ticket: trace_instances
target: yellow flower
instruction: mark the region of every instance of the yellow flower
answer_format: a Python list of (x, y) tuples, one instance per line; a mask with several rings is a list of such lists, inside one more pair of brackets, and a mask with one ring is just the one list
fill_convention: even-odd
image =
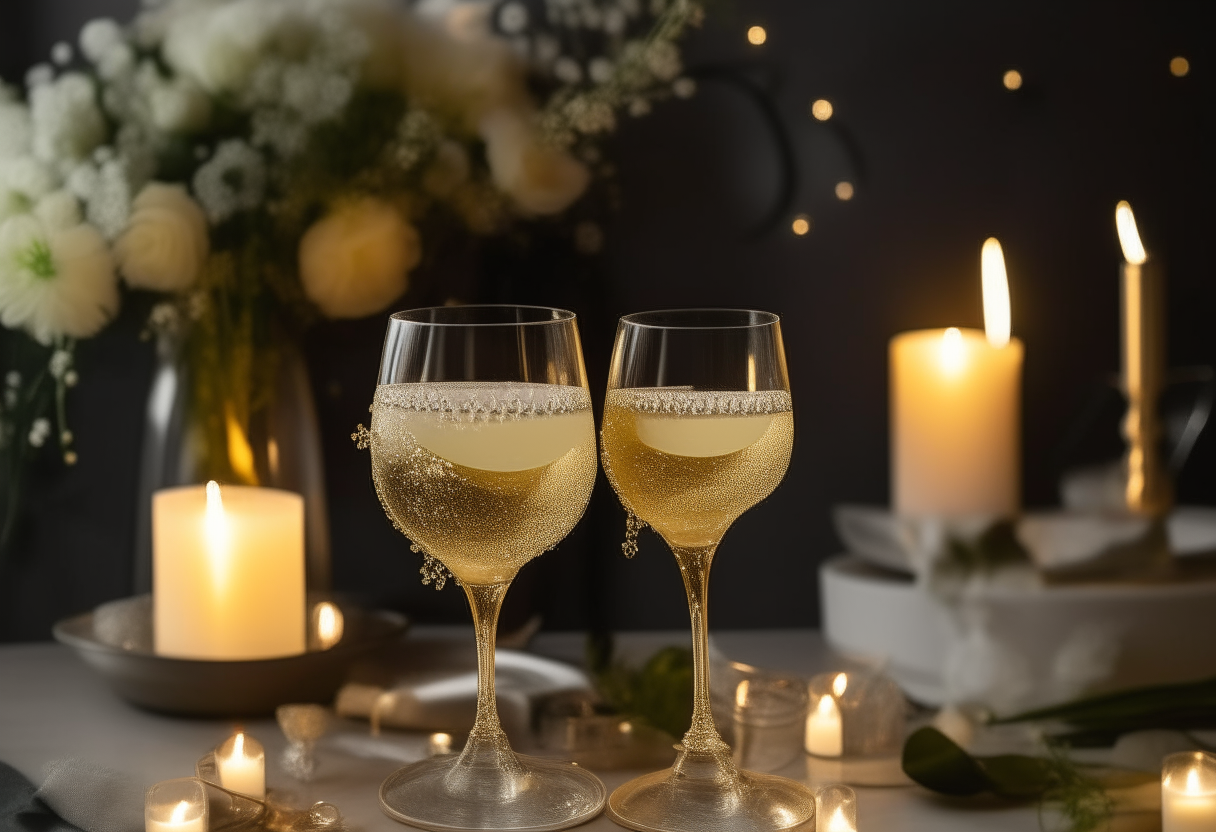
[(379, 312), (404, 293), (408, 285), (408, 274), (421, 259), (421, 244), (418, 232), (393, 206), (382, 200), (371, 197), (361, 197), (341, 202), (304, 234), (299, 247), (299, 270), (305, 294), (329, 318), (359, 318)]

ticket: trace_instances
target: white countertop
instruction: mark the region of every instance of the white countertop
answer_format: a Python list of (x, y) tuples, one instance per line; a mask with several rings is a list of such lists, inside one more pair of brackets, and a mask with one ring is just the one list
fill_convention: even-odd
[[(197, 758), (232, 733), (230, 721), (173, 718), (141, 711), (120, 700), (65, 646), (42, 643), (0, 647), (0, 758), (39, 784), (45, 764), (68, 757), (91, 759), (125, 773), (146, 785), (174, 777), (192, 776)], [(959, 808), (918, 788), (858, 788), (860, 832), (960, 832), (975, 830), (1034, 832), (1040, 828), (1034, 807)], [(321, 756), (317, 780), (305, 788), (308, 800), (327, 800), (339, 807), (352, 830), (396, 832), (404, 828), (381, 813), (376, 796), (380, 782), (402, 763), (385, 759), (362, 759), (332, 751)], [(724, 631), (713, 635), (718, 648), (730, 658), (774, 670), (806, 675), (833, 668), (833, 660), (816, 631)], [(272, 720), (253, 721), (244, 726), (267, 745), (268, 783), (303, 791), (274, 768), (285, 741)], [(578, 662), (583, 655), (584, 639), (582, 633), (542, 633), (532, 643), (531, 650), (551, 657)], [(663, 645), (687, 642), (684, 633), (628, 633), (618, 636), (618, 650), (626, 656), (644, 657)], [(421, 759), (426, 736), (400, 732), (387, 736), (385, 745), (404, 760)], [(407, 638), (472, 639), (472, 628), (417, 627)], [(641, 772), (597, 771), (609, 791)], [(589, 831), (619, 829), (602, 816), (583, 828)], [(797, 765), (795, 771), (780, 772), (819, 785)]]

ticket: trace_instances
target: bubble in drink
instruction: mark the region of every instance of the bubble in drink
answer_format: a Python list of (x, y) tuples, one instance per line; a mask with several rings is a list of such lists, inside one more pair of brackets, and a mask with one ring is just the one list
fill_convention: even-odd
[(561, 541), (583, 515), (594, 482), (596, 465), (594, 428), (589, 394), (582, 388), (555, 385), (454, 382), (378, 386), (372, 408), (371, 442), (373, 477), (386, 512), (422, 551), (441, 562), (461, 582), (473, 585), (507, 582), (528, 561)]
[(602, 434), (602, 461), (607, 477), (628, 511), (660, 533), (672, 545), (684, 548), (715, 544), (739, 515), (769, 495), (783, 479), (791, 455), (794, 431), (792, 401), (787, 391), (737, 392), (694, 391), (659, 388), (610, 389), (606, 398)]

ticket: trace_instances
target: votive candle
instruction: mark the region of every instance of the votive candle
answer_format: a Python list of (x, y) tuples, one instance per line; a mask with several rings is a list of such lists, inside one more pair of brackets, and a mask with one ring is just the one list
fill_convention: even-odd
[(1172, 754), (1164, 759), (1162, 774), (1162, 832), (1211, 832), (1216, 829), (1216, 756), (1206, 752), (1195, 751)]
[(239, 731), (218, 747), (214, 753), (221, 786), (227, 790), (250, 796), (261, 800), (265, 799), (265, 752), (261, 743)]
[(201, 782), (193, 778), (181, 778), (158, 783), (149, 788), (145, 797), (145, 832), (208, 832), (208, 807), (205, 788)]

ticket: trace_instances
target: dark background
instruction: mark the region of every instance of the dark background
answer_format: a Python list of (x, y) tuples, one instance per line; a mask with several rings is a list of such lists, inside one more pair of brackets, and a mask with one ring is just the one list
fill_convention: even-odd
[[(739, 520), (723, 544), (712, 584), (713, 622), (718, 628), (812, 626), (818, 622), (816, 563), (838, 550), (829, 508), (840, 501), (880, 503), (888, 499), (886, 341), (898, 331), (922, 327), (981, 326), (979, 249), (987, 235), (1001, 238), (1010, 272), (1014, 333), (1026, 342), (1024, 425), (1025, 500), (1029, 507), (1054, 504), (1064, 436), (1101, 378), (1118, 369), (1118, 247), (1112, 215), (1117, 199), (1131, 200), (1148, 248), (1169, 265), (1169, 359), (1174, 366), (1216, 363), (1216, 287), (1211, 275), (1214, 208), (1212, 38), (1198, 3), (1142, 2), (1092, 4), (777, 0), (715, 5), (709, 23), (688, 41), (687, 62), (700, 84), (695, 99), (671, 101), (643, 120), (628, 120), (613, 140), (623, 205), (608, 223), (606, 256), (594, 262), (492, 249), (431, 264), (403, 304), (441, 302), (455, 286), (466, 300), (511, 300), (567, 305), (579, 313), (594, 395), (600, 397), (616, 316), (645, 308), (710, 305), (760, 307), (783, 315), (798, 434), (789, 476), (775, 495)], [(69, 471), (49, 454), (36, 465), (13, 561), (0, 578), (0, 641), (46, 638), (52, 621), (131, 592), (135, 481), (152, 350), (138, 338), (146, 308), (134, 299), (118, 323), (80, 349), (82, 385), (72, 392), (69, 415), (82, 461)], [(371, 488), (368, 458), (346, 438), (370, 403), (385, 323), (381, 318), (317, 328), (307, 346), (325, 436), (336, 586), (372, 604), (400, 607), (419, 620), (467, 621), (462, 595), (451, 587), (438, 594), (417, 584), (417, 560), (386, 520)], [(548, 628), (677, 628), (688, 621), (677, 570), (658, 538), (645, 533), (637, 560), (620, 557), (625, 515), (602, 480), (586, 519), (559, 549), (527, 566), (513, 595), (512, 623), (539, 609)], [(131, 17), (137, 0), (5, 0), (0, 7), (0, 76), (13, 82), (91, 16)], [(1216, 440), (1205, 434), (1178, 486), (1185, 502), (1216, 502)], [(809, 103), (823, 96), (836, 108), (827, 124), (810, 118)], [(789, 221), (800, 212), (812, 217), (812, 233), (795, 237)], [(1001, 82), (1010, 67), (1021, 71), (1025, 85), (1012, 93)], [(744, 35), (756, 23), (768, 28), (768, 41), (757, 48)], [(1191, 62), (1187, 77), (1171, 76), (1169, 61), (1180, 54)], [(852, 201), (835, 198), (839, 180), (856, 185)], [(775, 108), (781, 130), (764, 119), (766, 101)]]

